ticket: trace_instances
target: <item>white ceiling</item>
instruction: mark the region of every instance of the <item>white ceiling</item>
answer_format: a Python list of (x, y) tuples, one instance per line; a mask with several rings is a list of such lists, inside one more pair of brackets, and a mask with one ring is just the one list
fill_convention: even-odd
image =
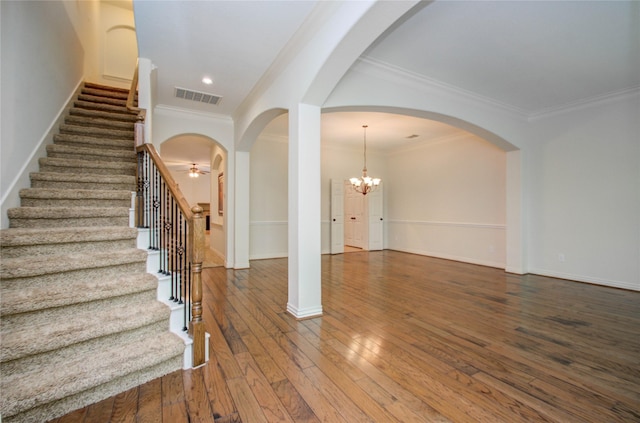
[[(363, 56), (368, 60), (389, 64), (428, 79), (477, 95), (526, 115), (532, 115), (640, 87), (640, 1), (435, 1), (416, 8), (368, 49)], [(270, 65), (314, 7), (316, 1), (152, 1), (134, 0), (134, 6), (140, 54), (158, 66), (158, 103), (171, 107), (186, 108), (230, 116)], [(350, 112), (323, 114), (322, 138), (323, 142), (362, 143), (362, 124), (368, 124), (367, 144), (372, 148), (387, 149), (410, 141), (404, 137), (413, 134), (421, 135), (417, 140), (451, 135), (457, 130), (432, 121), (395, 115)], [(175, 86), (222, 95), (224, 99), (216, 106), (196, 103), (172, 97)], [(272, 137), (287, 137), (286, 117), (281, 117), (266, 128), (264, 133)], [(214, 85), (205, 86), (200, 81), (206, 74), (214, 79)]]

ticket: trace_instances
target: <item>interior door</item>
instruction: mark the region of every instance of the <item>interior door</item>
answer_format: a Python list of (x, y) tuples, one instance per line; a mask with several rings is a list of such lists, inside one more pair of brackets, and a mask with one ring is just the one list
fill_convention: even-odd
[(355, 202), (355, 195), (357, 194), (351, 187), (350, 181), (344, 181), (343, 187), (344, 197), (344, 245), (355, 246), (354, 230), (355, 226), (355, 218), (354, 214)]
[(344, 252), (344, 241), (345, 237), (344, 232), (344, 195), (343, 182), (340, 180), (335, 180), (331, 179), (331, 216), (330, 227), (331, 233), (330, 250), (331, 254), (339, 254)]
[(368, 244), (368, 250), (383, 250), (383, 234), (384, 230), (383, 221), (383, 187), (382, 182), (374, 191), (367, 194), (368, 202), (368, 219), (369, 223)]
[(351, 219), (354, 225), (353, 236), (354, 243), (352, 245), (359, 248), (367, 249), (368, 239), (367, 237), (368, 233), (368, 229), (367, 208), (366, 210), (367, 201), (366, 196), (356, 192), (354, 196), (354, 207)]

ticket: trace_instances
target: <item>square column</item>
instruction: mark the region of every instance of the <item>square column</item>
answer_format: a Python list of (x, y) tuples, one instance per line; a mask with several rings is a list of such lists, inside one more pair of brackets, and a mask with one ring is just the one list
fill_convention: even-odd
[(297, 104), (289, 110), (289, 147), (288, 184), (288, 296), (287, 311), (298, 319), (322, 315), (321, 294), (321, 182), (321, 118), (320, 107), (304, 104)]
[(227, 228), (233, 228), (234, 234), (234, 269), (250, 268), (249, 259), (249, 233), (250, 188), (250, 153), (242, 151), (235, 151), (235, 184), (234, 225)]

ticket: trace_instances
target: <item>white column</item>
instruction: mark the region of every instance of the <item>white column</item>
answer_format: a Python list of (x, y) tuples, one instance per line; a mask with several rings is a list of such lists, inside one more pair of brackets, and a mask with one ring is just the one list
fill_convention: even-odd
[(321, 229), (320, 213), (321, 209), (320, 158), (321, 151), (320, 144), (321, 117), (320, 107), (304, 104), (299, 104), (289, 109), (289, 154), (288, 177), (288, 296), (287, 311), (297, 318), (305, 318), (322, 314), (321, 293)]
[(236, 269), (249, 268), (249, 230), (250, 182), (250, 153), (242, 151), (235, 151), (235, 198), (234, 211), (235, 221), (233, 226), (235, 251), (234, 255), (235, 261), (233, 267)]
[(523, 187), (522, 155), (521, 150), (507, 152), (506, 199), (506, 271), (511, 273), (520, 274), (527, 274), (524, 224)]

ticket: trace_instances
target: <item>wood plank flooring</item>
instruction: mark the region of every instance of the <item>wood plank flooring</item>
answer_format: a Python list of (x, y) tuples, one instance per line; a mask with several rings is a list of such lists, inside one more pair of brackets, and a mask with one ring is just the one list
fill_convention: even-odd
[(501, 270), (391, 251), (362, 252), (322, 257), (323, 317), (297, 321), (285, 312), (287, 297), (287, 259), (253, 261), (248, 270), (205, 269), (205, 319), (211, 338), (211, 359), (205, 367), (169, 375), (63, 417), (55, 422), (350, 422), (640, 422), (640, 293), (538, 276), (506, 274)]

